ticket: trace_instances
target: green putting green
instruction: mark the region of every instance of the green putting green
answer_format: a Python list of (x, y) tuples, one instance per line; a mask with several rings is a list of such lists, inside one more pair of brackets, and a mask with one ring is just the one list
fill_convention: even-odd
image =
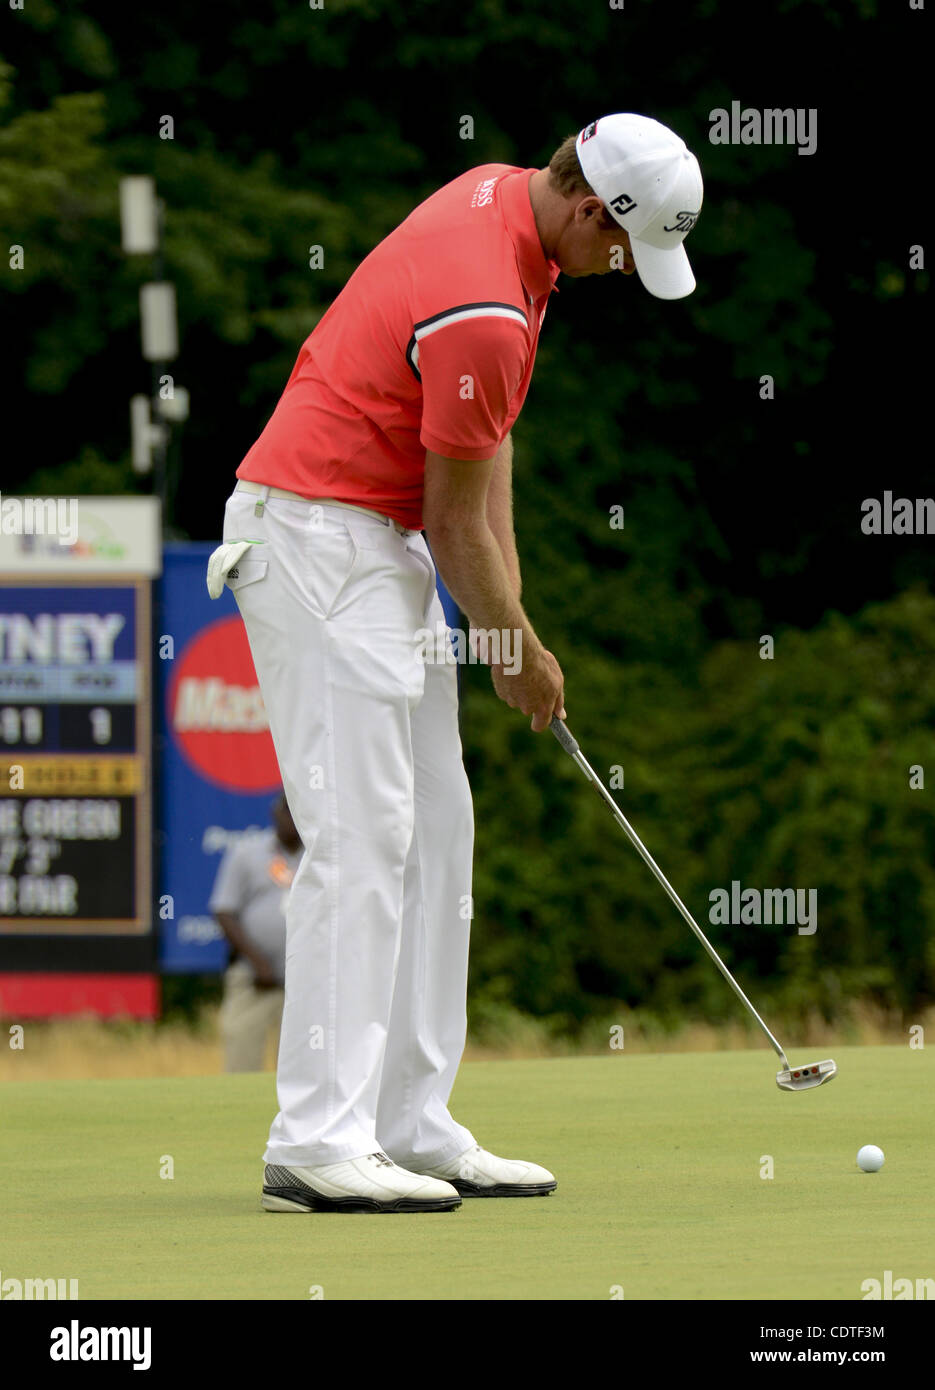
[[(484, 1146), (507, 1157), (527, 1157), (553, 1169), (559, 1188), (550, 1198), (467, 1200), (455, 1212), (408, 1215), (273, 1215), (259, 1208), (263, 1147), (275, 1105), (273, 1077), (265, 1074), (160, 1080), (10, 1083), (3, 1088), (0, 1142), (4, 1176), (0, 1206), (0, 1279), (77, 1278), (81, 1299), (583, 1299), (863, 1299), (865, 1280), (932, 1278), (935, 1052), (904, 1047), (822, 1049), (839, 1063), (833, 1083), (798, 1095), (779, 1092), (773, 1080), (778, 1063), (770, 1051), (471, 1062), (461, 1069), (451, 1109)], [(854, 1160), (864, 1143), (879, 1144), (887, 1156), (882, 1172), (863, 1175)], [(793, 1049), (792, 1061), (818, 1060), (820, 1054)]]

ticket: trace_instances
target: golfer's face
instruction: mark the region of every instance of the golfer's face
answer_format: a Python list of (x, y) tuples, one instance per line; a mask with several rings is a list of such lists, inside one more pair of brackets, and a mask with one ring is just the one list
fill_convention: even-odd
[(635, 268), (629, 237), (622, 227), (605, 230), (601, 228), (596, 218), (589, 218), (583, 222), (575, 221), (569, 229), (561, 267), (563, 273), (573, 277), (606, 274), (618, 269), (627, 275), (632, 274)]
[(621, 227), (611, 232), (603, 233), (607, 243), (602, 249), (607, 257), (605, 267), (593, 273), (606, 273), (610, 270), (619, 270), (627, 276), (635, 272), (635, 266), (629, 236)]

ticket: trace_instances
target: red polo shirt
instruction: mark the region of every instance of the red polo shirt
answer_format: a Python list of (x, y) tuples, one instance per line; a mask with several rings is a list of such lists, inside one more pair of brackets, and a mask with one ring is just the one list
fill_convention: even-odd
[(487, 460), (495, 454), (520, 412), (530, 381), (541, 323), (560, 268), (542, 252), (527, 189), (533, 170), (492, 163), (468, 171), (423, 202), (365, 258), (304, 343), (283, 394), (266, 427), (237, 470), (237, 477), (315, 497), (328, 497), (373, 508), (414, 529), (421, 529), (425, 450), (461, 460)]

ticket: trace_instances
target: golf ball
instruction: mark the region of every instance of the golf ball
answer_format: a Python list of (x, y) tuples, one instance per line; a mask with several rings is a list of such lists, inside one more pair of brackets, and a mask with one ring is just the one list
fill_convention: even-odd
[(856, 1161), (859, 1168), (866, 1172), (877, 1172), (884, 1164), (884, 1153), (880, 1148), (874, 1145), (865, 1145), (858, 1150)]

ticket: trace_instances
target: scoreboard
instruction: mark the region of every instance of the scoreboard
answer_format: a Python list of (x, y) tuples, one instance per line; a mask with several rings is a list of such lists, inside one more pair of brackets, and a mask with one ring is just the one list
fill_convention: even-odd
[(144, 577), (72, 575), (64, 585), (60, 580), (6, 576), (0, 583), (0, 934), (145, 934), (151, 930), (151, 864), (150, 585)]

